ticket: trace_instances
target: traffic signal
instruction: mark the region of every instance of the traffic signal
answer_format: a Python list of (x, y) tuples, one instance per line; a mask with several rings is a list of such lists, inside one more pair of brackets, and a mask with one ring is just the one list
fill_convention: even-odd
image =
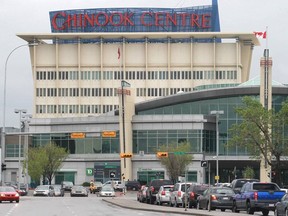
[(157, 157), (159, 158), (168, 157), (168, 152), (157, 152)]
[(6, 164), (2, 163), (1, 165), (1, 169), (2, 171), (6, 170)]
[(132, 153), (121, 153), (120, 156), (122, 158), (131, 158), (132, 157)]

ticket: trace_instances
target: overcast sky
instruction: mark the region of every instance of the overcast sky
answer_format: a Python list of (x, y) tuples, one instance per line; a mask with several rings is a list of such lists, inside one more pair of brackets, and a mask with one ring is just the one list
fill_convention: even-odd
[[(212, 0), (1, 0), (0, 15), (0, 27), (1, 31), (0, 38), (1, 43), (0, 52), (0, 118), (1, 128), (3, 125), (3, 107), (4, 81), (5, 62), (10, 52), (15, 48), (26, 43), (15, 35), (19, 33), (51, 33), (50, 26), (49, 11), (75, 9), (81, 9), (105, 7), (185, 7), (210, 4)], [(268, 41), (260, 39), (261, 45), (254, 48), (250, 78), (259, 75), (259, 61), (267, 45), (270, 50), (270, 55), (273, 59), (273, 79), (279, 82), (288, 83), (288, 75), (285, 67), (285, 63), (288, 59), (286, 53), (288, 46), (288, 27), (287, 23), (288, 5), (288, 0), (218, 0), (221, 32), (230, 32), (249, 33), (255, 31), (265, 31), (268, 26)], [(7, 69), (7, 77), (6, 126), (18, 127), (19, 123), (19, 114), (14, 114), (14, 109), (27, 109), (28, 113), (32, 113), (33, 91), (31, 69), (28, 47), (22, 47), (14, 52), (9, 58)]]

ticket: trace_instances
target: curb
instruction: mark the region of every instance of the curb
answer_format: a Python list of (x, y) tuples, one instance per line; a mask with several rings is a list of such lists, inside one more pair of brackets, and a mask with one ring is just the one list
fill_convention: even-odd
[[(155, 211), (163, 213), (178, 214), (188, 215), (197, 216), (206, 216), (208, 215), (207, 212), (203, 213), (191, 212), (191, 210), (189, 211), (185, 211), (183, 208), (183, 211), (175, 211), (168, 208), (165, 210), (161, 208), (157, 208), (159, 206), (155, 206), (156, 208), (145, 208), (138, 206), (139, 207), (127, 205), (127, 202), (123, 203), (119, 202), (118, 203), (116, 199), (102, 199), (102, 201), (106, 202), (113, 205), (124, 208), (134, 210), (140, 210), (144, 211), (155, 212)], [(213, 215), (212, 213), (211, 215)]]

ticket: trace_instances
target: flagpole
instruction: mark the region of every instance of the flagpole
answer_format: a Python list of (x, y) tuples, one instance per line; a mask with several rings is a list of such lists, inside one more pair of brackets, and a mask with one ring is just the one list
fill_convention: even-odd
[(268, 49), (268, 26), (266, 26), (266, 49)]

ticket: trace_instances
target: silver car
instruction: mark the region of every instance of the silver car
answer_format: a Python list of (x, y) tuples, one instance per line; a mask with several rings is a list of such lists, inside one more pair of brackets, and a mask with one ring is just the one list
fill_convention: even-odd
[(160, 187), (158, 193), (156, 195), (156, 204), (158, 205), (162, 205), (164, 203), (169, 203), (170, 201), (170, 191), (173, 189), (174, 185), (164, 185)]
[(54, 192), (54, 190), (53, 186), (49, 185), (40, 185), (38, 186), (37, 186), (33, 193), (33, 196), (53, 196)]
[(88, 190), (83, 186), (72, 186), (70, 194), (71, 197), (76, 196), (81, 196), (88, 197)]
[(115, 189), (109, 185), (105, 185), (107, 186), (103, 186), (99, 193), (99, 196), (102, 197), (115, 197)]

